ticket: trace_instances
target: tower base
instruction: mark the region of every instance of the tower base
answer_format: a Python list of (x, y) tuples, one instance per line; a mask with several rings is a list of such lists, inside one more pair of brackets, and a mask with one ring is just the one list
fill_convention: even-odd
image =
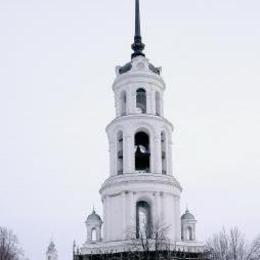
[(121, 241), (105, 243), (104, 242), (89, 244), (85, 244), (79, 249), (74, 252), (73, 256), (73, 260), (196, 260), (205, 260), (209, 259), (209, 253), (207, 247), (202, 243), (196, 241), (171, 243), (167, 243), (160, 241), (156, 244), (154, 240), (150, 240), (142, 241), (145, 243), (140, 243), (140, 241), (135, 241), (131, 240), (127, 241)]
[(77, 255), (77, 254), (73, 256), (73, 260), (209, 260), (209, 253), (205, 251), (206, 252), (194, 253), (189, 252), (173, 251), (160, 251), (142, 252), (138, 251), (136, 252), (129, 252), (113, 253), (99, 254)]

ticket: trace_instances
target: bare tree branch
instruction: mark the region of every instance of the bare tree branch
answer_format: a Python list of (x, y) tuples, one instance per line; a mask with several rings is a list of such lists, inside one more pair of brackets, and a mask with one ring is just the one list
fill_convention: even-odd
[(252, 243), (248, 251), (248, 254), (246, 260), (256, 260), (260, 259), (260, 234)]
[(3, 227), (0, 227), (0, 260), (21, 260), (21, 257), (23, 257), (23, 253), (21, 249), (18, 245), (18, 240), (15, 234), (11, 231)]
[(224, 228), (218, 233), (213, 235), (207, 242), (208, 246), (211, 250), (211, 259), (214, 260), (260, 260), (260, 234), (251, 244), (246, 241), (244, 235), (240, 232), (238, 228), (232, 228), (228, 233)]

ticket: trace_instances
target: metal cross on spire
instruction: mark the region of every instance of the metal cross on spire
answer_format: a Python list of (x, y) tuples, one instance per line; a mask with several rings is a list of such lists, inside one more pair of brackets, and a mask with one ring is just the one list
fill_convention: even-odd
[(135, 30), (134, 43), (132, 44), (132, 48), (134, 51), (134, 52), (131, 57), (133, 58), (139, 56), (145, 56), (145, 55), (142, 51), (144, 50), (145, 46), (142, 42), (141, 32), (140, 19), (140, 13), (139, 0), (136, 0), (135, 3)]

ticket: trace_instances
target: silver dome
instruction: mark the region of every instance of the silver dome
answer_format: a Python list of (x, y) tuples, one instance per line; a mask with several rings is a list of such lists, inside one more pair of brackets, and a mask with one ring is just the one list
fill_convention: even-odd
[(195, 220), (195, 219), (194, 215), (190, 213), (188, 209), (187, 209), (185, 213), (182, 215), (181, 219), (184, 220)]
[(87, 218), (86, 222), (90, 222), (91, 220), (91, 222), (95, 221), (98, 222), (102, 222), (101, 218), (95, 211), (94, 209), (92, 212)]

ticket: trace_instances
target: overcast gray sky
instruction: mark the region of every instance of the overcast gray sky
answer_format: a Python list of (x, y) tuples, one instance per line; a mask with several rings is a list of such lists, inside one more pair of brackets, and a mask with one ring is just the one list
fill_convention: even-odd
[[(61, 260), (71, 260), (72, 241), (84, 242), (86, 235), (84, 220), (94, 204), (100, 214), (102, 207), (98, 190), (108, 174), (108, 143), (104, 128), (115, 115), (111, 85), (115, 77), (114, 67), (130, 61), (130, 45), (133, 40), (134, 0), (43, 0), (0, 0), (0, 171), (1, 175), (0, 190), (0, 224), (13, 229), (31, 260), (44, 259), (44, 253), (51, 237), (55, 240)], [(175, 125), (174, 140), (174, 161), (175, 175), (183, 185), (182, 210), (187, 204), (198, 219), (198, 237), (202, 240), (221, 228), (236, 225), (251, 239), (260, 232), (260, 137), (260, 75), (260, 0), (141, 0), (142, 29), (147, 55), (154, 65), (163, 67), (163, 77), (167, 84), (165, 99), (166, 117)]]

